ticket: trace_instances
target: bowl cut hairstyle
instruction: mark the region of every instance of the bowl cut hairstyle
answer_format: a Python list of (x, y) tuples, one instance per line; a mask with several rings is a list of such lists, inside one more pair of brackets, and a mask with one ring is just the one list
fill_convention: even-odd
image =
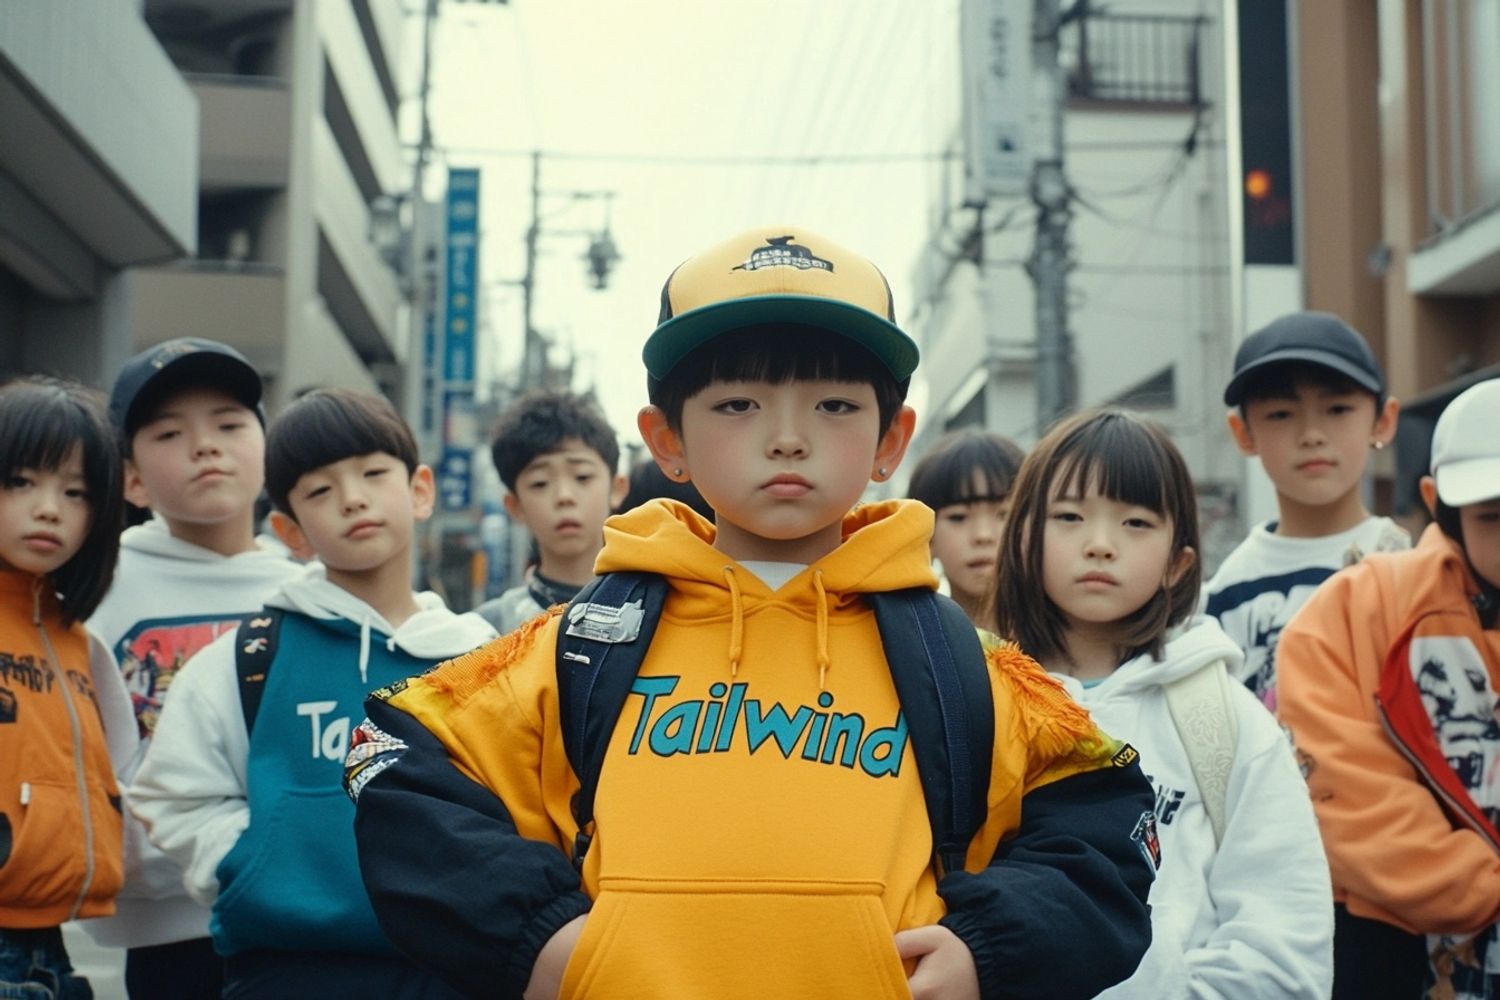
[(588, 398), (570, 393), (534, 389), (522, 396), (501, 414), (492, 437), (491, 455), (495, 468), (506, 488), (513, 493), (521, 472), (539, 457), (557, 451), (570, 439), (576, 439), (598, 454), (612, 477), (618, 472), (619, 444), (614, 431)]
[(1248, 405), (1254, 401), (1295, 399), (1295, 389), (1300, 385), (1309, 385), (1325, 391), (1341, 393), (1360, 393), (1375, 399), (1377, 418), (1385, 402), (1385, 395), (1371, 391), (1351, 378), (1325, 366), (1310, 362), (1293, 360), (1267, 365), (1249, 374), (1246, 380), (1241, 401), (1238, 408), (1242, 418), (1248, 419)]
[[(1052, 499), (1081, 497), (1091, 486), (1113, 501), (1150, 509), (1171, 522), (1173, 556), (1187, 547), (1201, 553), (1195, 488), (1183, 458), (1161, 425), (1123, 410), (1105, 409), (1082, 412), (1055, 425), (1025, 458), (1012, 494), (1012, 510), (1004, 532), (992, 614), (998, 634), (1016, 641), (1026, 653), (1042, 660), (1064, 652), (1067, 625), (1062, 611), (1045, 594), (1042, 562), (1045, 528)], [(1202, 577), (1201, 561), (1197, 556), (1175, 584), (1158, 591), (1145, 605), (1117, 623), (1116, 643), (1122, 662), (1146, 651), (1159, 660), (1166, 630), (1189, 619), (1197, 605)]]
[(118, 433), (109, 419), (103, 395), (74, 381), (47, 377), (25, 377), (0, 387), (0, 485), (8, 486), (13, 476), (24, 470), (53, 471), (68, 459), (75, 445), (80, 447), (91, 520), (80, 549), (66, 563), (50, 574), (51, 583), (59, 596), (63, 621), (68, 626), (88, 618), (109, 590), (118, 560), (119, 537), (124, 525), (123, 475)]
[(266, 489), (276, 510), (295, 518), (288, 497), (298, 480), (306, 474), (345, 459), (377, 453), (388, 454), (401, 460), (410, 476), (419, 465), (417, 444), (409, 427), (386, 398), (375, 393), (339, 388), (314, 390), (293, 402), (271, 425), (266, 441)]
[(943, 435), (919, 461), (909, 481), (908, 495), (936, 511), (952, 505), (988, 501), (1002, 501), (1010, 495), (1025, 453), (1012, 441), (998, 434), (974, 428), (966, 428)]
[(909, 380), (898, 381), (874, 354), (843, 336), (821, 328), (788, 324), (745, 327), (716, 337), (689, 353), (661, 381), (648, 377), (649, 402), (663, 410), (669, 427), (680, 434), (684, 403), (715, 382), (740, 381), (776, 384), (818, 380), (868, 384), (875, 390), (881, 435), (890, 428), (909, 390)]

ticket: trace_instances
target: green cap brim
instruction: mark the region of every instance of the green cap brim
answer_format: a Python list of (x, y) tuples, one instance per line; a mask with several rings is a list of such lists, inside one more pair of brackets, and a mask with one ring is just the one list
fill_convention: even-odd
[(684, 357), (700, 346), (725, 333), (752, 326), (781, 323), (823, 329), (848, 338), (876, 356), (898, 382), (905, 382), (914, 372), (920, 357), (916, 343), (897, 325), (861, 307), (837, 300), (818, 296), (779, 294), (731, 299), (707, 305), (672, 318), (657, 327), (643, 347), (643, 361), (650, 377), (663, 380)]

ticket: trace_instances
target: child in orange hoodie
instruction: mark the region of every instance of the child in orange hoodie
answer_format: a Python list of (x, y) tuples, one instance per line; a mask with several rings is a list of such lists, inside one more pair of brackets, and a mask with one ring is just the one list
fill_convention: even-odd
[(1334, 998), (1382, 996), (1500, 997), (1500, 831), (1500, 726), (1496, 714), (1500, 676), (1500, 448), (1500, 378), (1472, 386), (1447, 406), (1434, 431), (1430, 474), (1421, 483), (1422, 496), (1435, 518), (1412, 551), (1372, 555), (1324, 583), (1283, 632), (1277, 656), (1281, 718), (1293, 734), (1311, 789), (1331, 868), (1336, 904)]
[(67, 920), (110, 915), (122, 880), (122, 812), (113, 771), (133, 756), (137, 734), (128, 696), (111, 656), (82, 626), (112, 582), (123, 513), (120, 461), (113, 432), (100, 402), (83, 385), (32, 377), (0, 387), (0, 996), (89, 997), (88, 981), (73, 975), (59, 926)]

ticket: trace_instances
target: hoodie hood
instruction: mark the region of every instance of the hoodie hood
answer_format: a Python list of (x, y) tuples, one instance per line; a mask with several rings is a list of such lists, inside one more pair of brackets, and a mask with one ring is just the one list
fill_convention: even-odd
[(828, 635), (829, 616), (863, 610), (862, 594), (918, 587), (934, 589), (938, 582), (930, 566), (929, 543), (935, 517), (927, 506), (905, 499), (858, 505), (843, 518), (841, 545), (774, 590), (733, 558), (715, 549), (716, 526), (677, 501), (657, 500), (605, 521), (605, 545), (596, 562), (596, 573), (631, 571), (665, 575), (674, 594), (671, 615), (703, 622), (730, 620), (728, 652), (730, 676), (736, 676), (743, 653), (745, 621), (764, 607), (789, 605), (815, 618), (820, 687), (829, 668)]
[(279, 542), (266, 536), (256, 536), (254, 549), (230, 557), (175, 537), (170, 532), (164, 520), (157, 516), (143, 523), (126, 529), (121, 536), (121, 545), (124, 550), (146, 556), (152, 556), (165, 559), (226, 564), (258, 563), (271, 562), (280, 565), (288, 560), (288, 552)]
[(1211, 616), (1196, 615), (1184, 624), (1168, 632), (1161, 661), (1157, 661), (1148, 652), (1132, 658), (1095, 686), (1087, 689), (1074, 677), (1058, 676), (1074, 697), (1087, 705), (1109, 698), (1130, 696), (1149, 688), (1158, 688), (1203, 669), (1220, 660), (1224, 660), (1232, 677), (1243, 659), (1243, 652)]
[(322, 564), (307, 566), (303, 574), (287, 582), (266, 602), (267, 606), (297, 612), (336, 632), (360, 636), (360, 677), (366, 678), (373, 632), (390, 653), (399, 649), (414, 658), (436, 662), (466, 653), (495, 637), (497, 632), (485, 621), (473, 613), (456, 614), (448, 609), (440, 596), (430, 590), (414, 594), (419, 610), (398, 627), (393, 626), (371, 606), (348, 591), (328, 581)]

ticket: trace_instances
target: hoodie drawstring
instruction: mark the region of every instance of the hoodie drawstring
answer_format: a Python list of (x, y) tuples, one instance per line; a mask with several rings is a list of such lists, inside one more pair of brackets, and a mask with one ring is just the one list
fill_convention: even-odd
[(818, 596), (817, 606), (816, 653), (819, 672), (819, 691), (826, 690), (826, 675), (831, 663), (828, 646), (828, 622), (829, 618), (827, 594), (823, 584), (823, 570), (814, 570), (813, 583)]
[(722, 571), (730, 593), (732, 617), (729, 651), (731, 678), (735, 679), (743, 650), (743, 637), (744, 629), (742, 596), (738, 585), (733, 566), (725, 566)]
[(368, 666), (370, 651), (370, 620), (368, 614), (362, 618), (360, 641), (359, 667), (362, 684), (368, 684)]

